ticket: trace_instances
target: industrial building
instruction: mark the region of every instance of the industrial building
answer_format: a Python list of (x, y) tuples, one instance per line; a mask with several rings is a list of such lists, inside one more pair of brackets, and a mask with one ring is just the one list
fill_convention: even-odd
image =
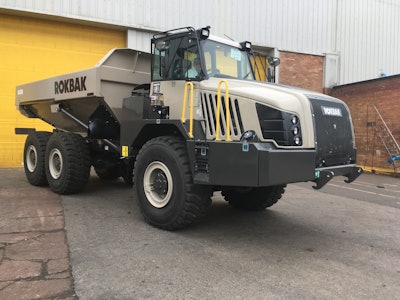
[[(296, 86), (338, 96), (347, 102), (352, 112), (356, 134), (356, 142), (359, 149), (359, 164), (373, 170), (397, 170), (386, 162), (388, 158), (400, 153), (389, 153), (377, 132), (379, 120), (370, 120), (372, 112), (377, 109), (395, 141), (400, 139), (400, 124), (393, 116), (393, 111), (400, 99), (400, 57), (397, 52), (400, 47), (400, 37), (397, 32), (400, 27), (400, 1), (394, 0), (282, 0), (258, 0), (249, 2), (234, 0), (206, 0), (202, 1), (182, 0), (167, 1), (159, 0), (88, 0), (32, 1), (0, 0), (0, 83), (1, 114), (0, 121), (0, 167), (20, 167), (22, 163), (22, 153), (25, 136), (15, 135), (14, 128), (23, 127), (50, 130), (50, 126), (36, 119), (28, 119), (19, 114), (15, 108), (15, 85), (94, 66), (110, 49), (127, 47), (150, 53), (150, 40), (154, 33), (174, 28), (190, 26), (197, 28), (211, 25), (211, 34), (228, 37), (237, 41), (251, 41), (260, 61), (268, 68), (268, 57), (278, 57), (281, 62), (276, 70), (275, 79), (277, 83)], [(368, 104), (375, 105), (369, 114)]]

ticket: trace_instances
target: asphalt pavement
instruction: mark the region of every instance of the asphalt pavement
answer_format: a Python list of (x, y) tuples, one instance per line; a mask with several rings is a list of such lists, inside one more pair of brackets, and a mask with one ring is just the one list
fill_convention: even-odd
[[(251, 213), (231, 209), (218, 193), (214, 195), (211, 209), (208, 215), (200, 224), (182, 231), (168, 232), (154, 228), (145, 223), (138, 210), (132, 190), (120, 181), (105, 184), (94, 177), (84, 194), (64, 197), (63, 202), (67, 233), (71, 254), (76, 293), (83, 299), (340, 299), (397, 299), (400, 294), (400, 207), (400, 183), (398, 178), (365, 174), (360, 178), (357, 185), (347, 185), (337, 178), (321, 191), (314, 191), (309, 183), (288, 186), (286, 193), (277, 205), (263, 212)], [(395, 196), (388, 203), (384, 193)]]
[[(81, 194), (65, 196), (52, 195), (48, 188), (28, 188), (22, 169), (0, 169), (0, 178), (13, 178), (12, 187), (6, 187), (4, 181), (0, 186), (0, 229), (11, 228), (4, 223), (22, 214), (23, 208), (33, 206), (25, 199), (36, 199), (36, 209), (39, 199), (47, 199), (47, 205), (62, 204), (61, 211), (54, 210), (51, 215), (65, 217), (64, 229), (53, 217), (53, 229), (38, 226), (35, 232), (45, 229), (59, 234), (66, 233), (67, 255), (62, 258), (29, 258), (30, 262), (41, 262), (42, 268), (47, 268), (52, 259), (61, 263), (68, 257), (71, 267), (64, 270), (43, 269), (39, 275), (12, 280), (2, 280), (6, 262), (19, 259), (10, 257), (8, 248), (11, 244), (0, 241), (0, 298), (7, 299), (13, 283), (52, 280), (55, 275), (71, 281), (69, 274), (73, 276), (73, 282), (65, 285), (64, 290), (44, 298), (57, 299), (166, 299), (400, 299), (400, 179), (381, 175), (364, 174), (355, 182), (349, 185), (336, 178), (320, 191), (314, 191), (311, 183), (289, 185), (282, 199), (274, 206), (263, 212), (250, 213), (233, 209), (224, 201), (219, 193), (215, 193), (212, 206), (206, 218), (200, 223), (185, 230), (173, 232), (162, 231), (145, 223), (139, 212), (132, 189), (121, 181), (105, 182), (92, 175), (88, 186)], [(62, 246), (60, 250), (51, 253), (60, 253), (65, 247), (64, 240), (58, 240), (47, 247)], [(20, 236), (27, 232), (19, 225), (12, 230)], [(5, 198), (6, 192), (16, 196)], [(26, 245), (25, 252), (29, 254), (30, 250)], [(2, 229), (0, 238), (6, 235)], [(8, 207), (7, 214), (1, 213)]]

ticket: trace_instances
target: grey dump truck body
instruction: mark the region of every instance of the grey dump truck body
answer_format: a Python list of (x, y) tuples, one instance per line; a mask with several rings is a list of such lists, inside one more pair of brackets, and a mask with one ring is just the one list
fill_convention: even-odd
[(130, 49), (113, 49), (93, 68), (62, 75), (56, 77), (22, 85), (17, 87), (16, 105), (22, 114), (28, 117), (40, 118), (58, 129), (74, 132), (87, 132), (86, 128), (74, 120), (64, 114), (55, 113), (60, 105), (72, 113), (78, 119), (85, 124), (89, 125), (89, 118), (100, 105), (104, 105), (111, 114), (119, 121), (117, 114), (121, 111), (123, 104), (123, 99), (130, 95), (135, 87), (150, 82), (150, 67), (151, 58), (149, 54), (143, 53)]
[[(55, 127), (58, 133), (28, 137), (24, 152), (26, 174), (31, 183), (39, 182), (37, 171), (43, 155), (42, 172), (46, 173), (45, 179), (56, 192), (65, 193), (76, 192), (65, 183), (62, 188), (54, 188), (63, 177), (62, 167), (69, 164), (62, 148), (65, 133), (78, 134), (85, 141), (90, 164), (101, 178), (111, 179), (121, 176), (129, 183), (133, 180), (145, 219), (154, 225), (164, 229), (175, 229), (185, 227), (202, 215), (209, 204), (211, 192), (220, 190), (230, 204), (240, 208), (256, 210), (271, 206), (280, 198), (287, 183), (309, 181), (315, 181), (315, 188), (320, 188), (334, 176), (345, 175), (350, 183), (363, 171), (355, 165), (356, 152), (351, 117), (347, 106), (341, 101), (325, 95), (290, 87), (255, 81), (248, 57), (250, 51), (246, 43), (240, 44), (209, 36), (209, 27), (198, 30), (184, 28), (155, 35), (152, 41), (152, 55), (129, 49), (113, 49), (93, 68), (19, 86), (16, 90), (16, 107), (27, 117), (40, 118)], [(189, 67), (198, 63), (198, 71), (190, 75)]]

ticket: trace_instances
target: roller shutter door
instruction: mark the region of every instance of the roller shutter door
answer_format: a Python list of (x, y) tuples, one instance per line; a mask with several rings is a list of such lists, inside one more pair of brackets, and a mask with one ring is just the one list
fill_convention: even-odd
[(51, 131), (52, 127), (38, 119), (30, 119), (21, 115), (15, 108), (15, 89), (16, 85), (82, 69), (92, 67), (112, 48), (126, 47), (126, 31), (121, 31), (87, 26), (4, 14), (0, 14), (0, 167), (22, 167), (23, 148), (26, 135), (15, 135), (15, 127), (33, 128)]

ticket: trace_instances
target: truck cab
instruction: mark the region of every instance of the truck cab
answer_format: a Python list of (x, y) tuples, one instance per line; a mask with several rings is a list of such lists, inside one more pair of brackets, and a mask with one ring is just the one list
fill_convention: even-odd
[[(214, 184), (243, 184), (243, 177), (250, 178), (258, 177), (250, 185), (270, 185), (301, 181), (316, 181), (315, 187), (320, 188), (336, 175), (345, 175), (351, 181), (362, 171), (355, 166), (356, 154), (351, 116), (347, 106), (340, 100), (318, 93), (288, 86), (256, 81), (251, 61), (252, 51), (250, 42), (246, 41), (239, 43), (210, 35), (210, 28), (206, 27), (198, 30), (188, 27), (156, 34), (152, 40), (152, 61), (150, 94), (157, 99), (161, 97), (163, 103), (168, 109), (170, 119), (182, 119), (184, 125), (192, 120), (198, 134), (188, 141), (189, 144), (203, 140), (208, 143), (207, 148), (214, 143), (223, 148), (223, 143), (230, 143), (232, 148), (237, 144), (240, 155), (227, 161), (223, 158), (216, 158), (217, 161), (223, 161), (210, 176), (215, 179)], [(251, 152), (254, 146), (257, 159), (268, 153), (267, 166), (253, 162), (260, 168), (248, 167), (252, 163), (252, 159), (243, 155), (244, 150)], [(193, 103), (191, 108), (182, 107), (184, 91), (188, 81), (192, 83), (189, 88), (193, 90)], [(257, 170), (257, 175), (241, 176), (239, 169), (243, 171), (250, 169)], [(236, 167), (228, 168), (234, 160)], [(215, 169), (211, 165), (206, 168)]]

